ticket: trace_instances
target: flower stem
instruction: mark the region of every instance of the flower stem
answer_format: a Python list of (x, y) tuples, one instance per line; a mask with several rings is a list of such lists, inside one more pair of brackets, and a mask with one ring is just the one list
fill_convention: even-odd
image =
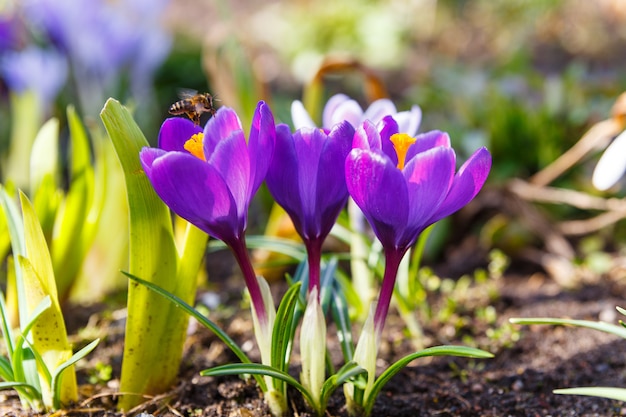
[(263, 325), (267, 324), (268, 319), (261, 290), (256, 277), (247, 249), (244, 236), (239, 239), (235, 239), (231, 242), (226, 242), (231, 249), (238, 263), (243, 275), (247, 287), (250, 294), (251, 300), (260, 324)]
[(309, 293), (313, 292), (313, 289), (317, 288), (318, 300), (319, 298), (320, 289), (321, 263), (321, 251), (322, 241), (319, 239), (305, 241), (305, 244), (308, 256), (309, 278)]
[(374, 325), (377, 336), (380, 337), (383, 329), (388, 312), (390, 303), (400, 263), (407, 249), (389, 248), (384, 249), (385, 257), (385, 267), (382, 286), (375, 313), (374, 318)]

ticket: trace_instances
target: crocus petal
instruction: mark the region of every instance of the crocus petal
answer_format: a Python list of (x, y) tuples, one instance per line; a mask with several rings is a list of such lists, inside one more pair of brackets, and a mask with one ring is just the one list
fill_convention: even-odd
[[(240, 234), (245, 227), (237, 216), (235, 203), (226, 184), (219, 172), (205, 162), (189, 154), (180, 152), (167, 152), (162, 156), (152, 160), (153, 155), (147, 150), (142, 150), (141, 160), (145, 171), (157, 194), (174, 212), (207, 233), (219, 239), (229, 242)], [(145, 163), (152, 162), (151, 166), (147, 170)]]
[(419, 234), (428, 225), (427, 221), (437, 210), (443, 202), (453, 182), (455, 171), (455, 154), (451, 148), (437, 147), (419, 154), (410, 160), (403, 171), (407, 185), (409, 200), (408, 205), (409, 209), (407, 229), (397, 231), (398, 237), (396, 244), (400, 247), (407, 248), (413, 244)]
[(318, 210), (319, 219), (322, 229), (321, 234), (325, 234), (329, 233), (337, 216), (347, 201), (348, 195), (347, 188), (345, 182), (345, 160), (352, 147), (351, 140), (354, 135), (354, 128), (346, 121), (335, 126), (326, 139), (321, 155), (317, 177), (317, 194), (316, 198)]
[(158, 147), (166, 151), (174, 151), (187, 152), (184, 148), (184, 143), (188, 140), (195, 134), (202, 132), (202, 128), (196, 125), (190, 120), (180, 117), (176, 117), (172, 118), (169, 118), (164, 121), (159, 132), (158, 141)]
[(342, 102), (332, 113), (328, 118), (326, 115), (326, 109), (324, 112), (324, 119), (323, 128), (330, 129), (337, 124), (345, 120), (355, 127), (362, 121), (363, 112), (359, 104), (354, 100), (350, 99)]
[(455, 175), (455, 154), (451, 148), (438, 147), (419, 154), (410, 160), (403, 171), (408, 186), (409, 202), (409, 219), (421, 219), (421, 223), (428, 219), (441, 205), (449, 191)]
[(396, 166), (398, 162), (397, 154), (395, 150), (394, 146), (390, 139), (392, 135), (400, 132), (398, 129), (398, 124), (392, 116), (386, 116), (377, 124), (378, 131), (380, 132), (381, 148), (384, 153), (388, 156)]
[(212, 154), (208, 156), (207, 163), (210, 165), (218, 172), (228, 187), (238, 208), (238, 215), (245, 217), (249, 202), (252, 196), (249, 183), (250, 179), (251, 159), (244, 134), (241, 130), (235, 130), (227, 137), (218, 142)]
[(346, 181), (349, 192), (356, 204), (360, 207), (373, 229), (376, 235), (384, 246), (395, 246), (398, 230), (402, 230), (406, 227), (409, 208), (408, 194), (406, 181), (400, 170), (397, 169), (387, 157), (381, 154), (361, 149), (353, 149), (348, 156), (345, 163), (346, 171)]
[(432, 218), (427, 223), (431, 224), (457, 211), (470, 202), (479, 192), (487, 179), (491, 166), (491, 155), (485, 147), (479, 149), (465, 162), (456, 175), (446, 198)]
[(269, 168), (274, 150), (276, 132), (274, 118), (269, 106), (261, 100), (257, 105), (253, 118), (248, 143), (249, 154), (258, 156), (250, 159), (251, 168), (250, 169), (251, 175), (249, 187), (251, 195), (254, 195), (263, 181)]
[(390, 116), (396, 114), (397, 111), (395, 106), (391, 100), (387, 99), (378, 99), (371, 103), (369, 107), (366, 110), (363, 116), (363, 119), (372, 121), (375, 124), (382, 120), (386, 116)]
[(292, 122), (295, 129), (299, 129), (304, 127), (308, 127), (312, 128), (316, 126), (314, 122), (306, 110), (302, 102), (298, 100), (292, 102), (291, 108), (291, 112)]
[(592, 185), (599, 190), (604, 191), (616, 184), (626, 171), (626, 130), (614, 139), (614, 141), (608, 146), (595, 167), (592, 178)]
[[(334, 115), (338, 108), (344, 103), (351, 100), (347, 95), (343, 94), (336, 94), (331, 97), (327, 102), (324, 108), (322, 116), (322, 127), (328, 129), (332, 128), (337, 118)], [(360, 113), (362, 113), (362, 109), (361, 111), (359, 107)]]
[[(296, 159), (299, 163), (298, 181), (299, 185), (298, 193), (300, 196), (302, 206), (301, 209), (303, 220), (312, 220), (315, 224), (315, 218), (317, 205), (316, 196), (317, 196), (318, 176), (321, 153), (327, 138), (325, 134), (317, 128), (304, 128), (297, 131), (293, 134), (293, 140), (295, 145)], [(303, 225), (303, 228), (307, 229), (307, 225)]]
[(407, 133), (410, 136), (415, 136), (418, 130), (421, 123), (422, 116), (422, 112), (420, 107), (416, 105), (413, 105), (410, 111), (405, 111), (397, 113), (392, 116), (398, 124), (399, 132)]
[(371, 150), (380, 150), (382, 147), (381, 141), (381, 137), (376, 127), (370, 120), (366, 120), (359, 125), (354, 135), (352, 146), (354, 148), (366, 149)]
[(417, 136), (416, 141), (409, 149), (407, 152), (406, 159), (409, 160), (418, 154), (436, 147), (445, 147), (450, 148), (451, 146), (449, 135), (445, 132), (435, 130)]
[(152, 164), (157, 158), (162, 156), (166, 154), (167, 152), (161, 149), (157, 148), (152, 148), (144, 147), (140, 152), (140, 161), (142, 165), (144, 171), (149, 179), (151, 176)]
[(204, 152), (207, 157), (212, 154), (217, 145), (224, 138), (230, 136), (233, 131), (242, 130), (241, 123), (239, 118), (233, 109), (226, 107), (220, 107), (217, 111), (214, 117), (211, 118), (207, 123), (204, 130)]
[(289, 126), (281, 124), (276, 127), (276, 144), (271, 164), (267, 174), (266, 181), (269, 190), (272, 195), (278, 204), (285, 209), (292, 219), (297, 230), (302, 230), (302, 226), (299, 214), (301, 210), (301, 200), (299, 192), (299, 184), (298, 179), (300, 175), (299, 170), (300, 165), (297, 158), (295, 146)]

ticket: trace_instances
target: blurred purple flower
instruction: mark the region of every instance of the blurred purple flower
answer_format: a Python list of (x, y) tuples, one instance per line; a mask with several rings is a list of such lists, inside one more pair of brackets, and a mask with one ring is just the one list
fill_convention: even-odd
[[(408, 111), (398, 112), (392, 101), (388, 99), (381, 99), (374, 101), (364, 112), (356, 101), (343, 94), (338, 94), (331, 97), (326, 104), (323, 111), (322, 128), (329, 131), (334, 125), (342, 121), (346, 120), (356, 129), (363, 121), (368, 120), (377, 125), (385, 116), (392, 116), (398, 124), (401, 131), (413, 136), (417, 133), (421, 121), (422, 113), (420, 107), (415, 105)], [(315, 127), (315, 124), (301, 102), (296, 100), (292, 102), (291, 113), (293, 122), (296, 129), (303, 127)]]
[(0, 59), (0, 72), (10, 89), (18, 93), (30, 90), (36, 93), (45, 107), (52, 102), (66, 81), (68, 69), (65, 58), (54, 50), (46, 50), (33, 46), (29, 46), (25, 50), (5, 52)]
[(30, 24), (45, 35), (55, 47), (67, 55), (84, 101), (94, 97), (88, 102), (83, 104), (93, 108), (101, 106), (105, 91), (119, 76), (121, 71), (127, 68), (131, 70), (131, 87), (135, 93), (144, 93), (151, 83), (154, 70), (164, 61), (171, 47), (171, 37), (163, 28), (159, 21), (168, 0), (149, 1), (143, 0), (132, 0), (120, 2), (112, 2), (104, 0), (23, 0), (22, 7), (24, 15)]
[(0, 16), (0, 53), (6, 50), (11, 49), (15, 49), (19, 46), (19, 42), (20, 38), (19, 33), (20, 28), (19, 23), (15, 16), (6, 15), (4, 16)]
[(350, 150), (355, 129), (346, 121), (335, 125), (328, 134), (317, 128), (302, 128), (292, 134), (288, 125), (280, 124), (276, 130), (276, 147), (267, 178), (268, 189), (278, 204), (283, 207), (293, 221), (295, 228), (303, 240), (307, 249), (309, 264), (309, 290), (318, 287), (319, 292), (321, 246), (349, 198), (345, 182), (345, 160)]
[[(478, 149), (455, 174), (456, 156), (447, 133), (434, 131), (413, 137), (404, 133), (398, 133), (397, 123), (390, 117), (385, 117), (381, 134), (371, 122), (366, 121), (358, 128), (354, 138), (353, 148), (345, 162), (347, 188), (352, 198), (361, 209), (384, 248), (385, 258), (385, 271), (380, 295), (374, 318), (374, 324), (378, 335), (382, 332), (400, 261), (406, 252), (416, 241), (421, 232), (428, 226), (460, 209), (471, 201), (483, 186), (491, 167), (491, 154), (484, 148)], [(394, 155), (390, 155), (392, 147)]]
[(163, 123), (159, 135), (159, 148), (144, 148), (140, 153), (142, 167), (160, 198), (177, 214), (208, 234), (225, 242), (233, 252), (242, 270), (256, 313), (262, 323), (267, 319), (262, 294), (246, 249), (245, 234), (249, 204), (265, 177), (274, 148), (276, 134), (273, 116), (268, 106), (263, 102), (259, 102), (254, 115), (248, 144), (237, 115), (231, 108), (221, 107), (209, 121), (203, 131), (189, 120), (181, 118), (170, 118)]

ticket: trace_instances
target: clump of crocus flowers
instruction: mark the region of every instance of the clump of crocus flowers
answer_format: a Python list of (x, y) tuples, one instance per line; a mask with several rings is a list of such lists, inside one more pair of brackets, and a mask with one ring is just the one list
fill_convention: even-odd
[[(350, 197), (355, 201), (383, 246), (386, 264), (381, 290), (372, 315), (367, 321), (354, 355), (354, 361), (368, 373), (365, 397), (374, 382), (375, 360), (400, 262), (425, 228), (467, 205), (482, 188), (491, 167), (491, 156), (485, 148), (478, 149), (457, 172), (455, 152), (446, 133), (437, 130), (415, 136), (421, 119), (421, 110), (416, 105), (408, 112), (397, 113), (390, 100), (379, 101), (363, 112), (356, 102), (341, 94), (331, 99), (324, 110), (324, 128), (316, 128), (300, 103), (295, 101), (292, 111), (297, 130), (293, 132), (286, 124), (276, 125), (268, 105), (260, 101), (256, 109), (247, 143), (239, 119), (232, 109), (220, 108), (203, 130), (184, 118), (167, 119), (159, 132), (159, 148), (145, 148), (140, 156), (143, 167), (156, 192), (174, 212), (210, 235), (225, 242), (235, 255), (241, 269), (251, 298), (256, 337), (264, 364), (270, 364), (272, 329), (275, 309), (265, 281), (254, 274), (245, 242), (248, 209), (252, 198), (264, 179), (273, 198), (289, 215), (306, 248), (308, 256), (308, 294), (306, 311), (301, 325), (302, 383), (312, 394), (313, 402), (319, 402), (324, 381), (325, 365), (326, 324), (320, 302), (320, 269), (322, 245)], [(349, 407), (355, 390), (351, 383), (345, 384), (349, 410), (359, 412), (358, 407)], [(270, 409), (277, 415), (286, 411), (283, 398)]]

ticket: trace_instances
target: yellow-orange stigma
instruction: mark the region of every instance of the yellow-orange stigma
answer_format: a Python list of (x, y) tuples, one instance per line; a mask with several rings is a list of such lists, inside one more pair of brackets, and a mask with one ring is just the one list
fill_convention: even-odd
[(186, 141), (184, 145), (184, 149), (188, 151), (188, 152), (202, 160), (206, 161), (203, 148), (203, 133), (198, 133), (193, 135), (190, 139)]
[(404, 133), (397, 133), (392, 135), (390, 139), (394, 146), (398, 159), (398, 163), (397, 167), (402, 170), (405, 165), (406, 155), (410, 146), (415, 143), (416, 139)]

